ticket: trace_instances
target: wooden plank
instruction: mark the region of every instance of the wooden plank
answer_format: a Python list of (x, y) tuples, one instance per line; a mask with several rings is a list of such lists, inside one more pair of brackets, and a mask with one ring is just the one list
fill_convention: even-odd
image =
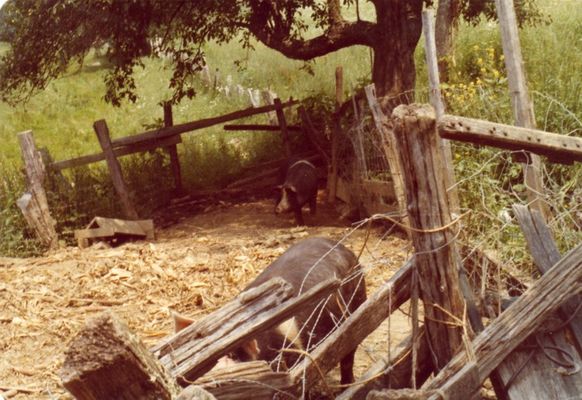
[[(215, 117), (208, 118), (177, 125), (166, 128), (161, 128), (144, 132), (139, 134), (116, 139), (112, 141), (112, 146), (115, 148), (138, 143), (151, 139), (158, 139), (178, 135), (184, 133), (209, 127), (215, 125), (246, 117), (264, 113), (271, 111), (276, 110), (277, 105), (268, 105), (260, 107), (252, 107)], [(281, 108), (286, 108), (299, 103), (293, 99), (281, 104)]]
[[(504, 58), (507, 73), (510, 96), (516, 125), (532, 129), (536, 127), (533, 106), (529, 97), (518, 33), (518, 27), (513, 0), (495, 0), (501, 35)], [(535, 154), (527, 155), (531, 162), (523, 165), (524, 175), (524, 181), (531, 206), (539, 210), (546, 220), (549, 214), (549, 210), (543, 199), (544, 188), (543, 184), (541, 159)]]
[[(173, 143), (165, 147), (170, 157), (170, 163), (172, 172), (174, 179), (174, 189), (176, 193), (181, 193), (184, 191), (182, 183), (181, 171), (179, 159), (177, 149), (177, 144)], [(163, 106), (164, 118), (164, 127), (169, 127), (173, 126), (173, 120), (172, 107), (170, 102), (164, 102)]]
[(476, 119), (446, 115), (438, 123), (439, 136), (446, 138), (477, 144), (492, 146), (509, 150), (525, 150), (549, 157), (551, 161), (563, 163), (582, 162), (582, 138), (561, 135), (538, 130), (513, 126)]
[(283, 322), (292, 316), (299, 310), (328, 295), (338, 288), (340, 284), (339, 279), (331, 279), (321, 283), (300, 296), (291, 298), (293, 291), (290, 284), (280, 278), (275, 278), (256, 288), (250, 289), (242, 293), (235, 299), (217, 311), (205, 317), (155, 346), (152, 350), (173, 376), (183, 381), (193, 381), (212, 368), (216, 360), (242, 344), (261, 331), (269, 329)]
[(71, 342), (65, 354), (65, 359), (59, 375), (65, 388), (77, 399), (82, 400), (105, 399), (173, 399), (180, 391), (173, 377), (169, 375), (138, 338), (129, 331), (126, 325), (111, 313), (107, 312), (89, 321), (86, 326)]
[[(383, 112), (376, 96), (375, 90), (375, 86), (372, 84), (365, 87), (365, 93), (375, 124), (376, 128), (381, 136), (382, 140), (382, 147), (386, 158), (388, 162), (393, 184), (393, 187), (400, 217), (404, 226), (409, 226), (409, 221), (407, 216), (406, 203), (406, 197), (402, 169), (402, 162), (398, 151), (396, 147), (396, 141), (393, 130), (389, 127), (386, 115)], [(406, 233), (410, 238), (410, 231), (405, 228)]]
[[(364, 400), (371, 390), (384, 388), (388, 387), (393, 389), (406, 388), (411, 386), (412, 363), (412, 337), (410, 336), (399, 344), (394, 354), (390, 360), (381, 359), (374, 364), (353, 384), (336, 397), (336, 400)], [(425, 332), (421, 327), (419, 336), (421, 339), (419, 343), (417, 364), (418, 363), (416, 382), (424, 382), (432, 372), (429, 349), (426, 341), (424, 337)]]
[(410, 221), (412, 241), (415, 249), (415, 262), (419, 276), (420, 294), (423, 301), (425, 325), (430, 338), (430, 345), (434, 352), (435, 369), (440, 370), (462, 346), (462, 335), (466, 327), (458, 322), (465, 320), (465, 303), (461, 295), (459, 272), (462, 267), (455, 240), (458, 227), (452, 221), (444, 175), (445, 171), (442, 152), (438, 146), (439, 138), (436, 129), (436, 119), (433, 108), (428, 105), (399, 105), (393, 112), (394, 131), (401, 157), (407, 198), (407, 208)]
[[(444, 115), (444, 106), (440, 90), (440, 84), (436, 45), (435, 41), (434, 10), (427, 9), (422, 12), (423, 31), (425, 39), (425, 49), (429, 80), (429, 91), (430, 103), (435, 109), (437, 121)], [(444, 175), (445, 183), (449, 196), (450, 207), (453, 214), (460, 215), (460, 204), (458, 194), (455, 183), (451, 145), (448, 140), (442, 139), (438, 145), (443, 153), (446, 172)]]
[(130, 219), (138, 219), (138, 215), (131, 200), (124, 181), (120, 165), (113, 151), (108, 128), (104, 119), (94, 122), (94, 128), (108, 165), (111, 178), (115, 189), (119, 197), (122, 209), (126, 217)]
[[(171, 146), (182, 142), (180, 136), (173, 136), (160, 139), (155, 138), (144, 142), (114, 149), (112, 153), (117, 157), (153, 150), (157, 148)], [(67, 160), (59, 161), (53, 163), (48, 166), (52, 169), (58, 171), (69, 168), (77, 167), (101, 161), (106, 159), (104, 152), (90, 155), (83, 156)]]
[(306, 357), (290, 371), (292, 380), (308, 389), (321, 378), (320, 371), (324, 374), (336, 366), (344, 356), (353, 350), (356, 345), (360, 343), (372, 332), (395, 310), (410, 298), (410, 279), (412, 272), (412, 262), (409, 261), (388, 281), (361, 305), (344, 322), (317, 347), (313, 350), (310, 357)]
[(444, 105), (442, 99), (440, 88), (440, 83), (435, 36), (434, 10), (430, 9), (426, 9), (422, 13), (423, 32), (425, 40), (425, 52), (427, 65), (429, 85), (429, 94), (430, 104), (434, 107), (437, 119), (444, 115)]
[[(506, 310), (473, 340), (470, 353), (463, 351), (455, 356), (449, 363), (435, 378), (423, 386), (428, 389), (439, 389), (452, 400), (456, 398), (449, 388), (449, 383), (453, 378), (458, 380), (462, 368), (469, 360), (473, 360), (479, 365), (479, 382), (482, 383), (493, 370), (521, 343), (541, 326), (550, 314), (556, 310), (566, 299), (581, 292), (582, 288), (579, 282), (582, 278), (582, 243), (565, 256), (535, 283)], [(437, 400), (438, 396), (430, 399)]]
[(25, 168), (27, 180), (27, 192), (22, 197), (18, 199), (17, 204), (24, 216), (27, 222), (42, 243), (49, 248), (53, 249), (58, 247), (58, 236), (55, 229), (56, 222), (51, 215), (45, 190), (43, 186), (46, 175), (45, 166), (43, 162), (42, 157), (36, 147), (33, 136), (32, 131), (25, 131), (17, 135)]
[[(227, 131), (277, 131), (277, 132), (281, 131), (281, 127), (278, 125), (251, 124), (250, 124), (232, 124), (228, 125), (224, 125), (223, 129)], [(302, 128), (296, 125), (288, 125), (286, 129), (290, 132), (298, 132), (302, 131)]]
[(236, 363), (230, 366), (222, 368), (215, 368), (204, 376), (196, 380), (195, 384), (214, 395), (217, 399), (224, 400), (252, 399), (255, 400), (272, 400), (276, 395), (278, 399), (296, 399), (295, 393), (291, 390), (292, 383), (288, 373), (284, 372), (274, 372), (265, 361), (252, 361), (248, 362)]
[(276, 111), (277, 118), (280, 128), (281, 135), (284, 147), (285, 155), (290, 158), (291, 154), (291, 149), (290, 144), (289, 133), (287, 128), (287, 124), (284, 112), (281, 101), (278, 97), (274, 99), (274, 104), (276, 107), (275, 111)]
[[(553, 265), (557, 263), (561, 257), (550, 230), (537, 210), (531, 210), (526, 206), (516, 204), (512, 207), (518, 222), (525, 237), (530, 252), (539, 271), (543, 274), (547, 273)], [(582, 300), (581, 296), (577, 296), (568, 300), (560, 307), (560, 315), (565, 320), (571, 319), (569, 327), (577, 343), (578, 352), (582, 354), (582, 313), (578, 313), (576, 317), (572, 318), (577, 311), (579, 305)]]
[(99, 217), (95, 217), (91, 223), (89, 224), (88, 228), (99, 227), (105, 228), (109, 228), (115, 232), (123, 234), (132, 235), (146, 236), (146, 233), (143, 228), (144, 225), (153, 226), (153, 220), (142, 220), (130, 221), (126, 220), (109, 218)]
[(101, 228), (97, 228), (77, 230), (74, 231), (74, 236), (76, 240), (85, 239), (96, 238), (111, 237), (115, 234), (114, 230), (110, 227), (105, 227)]

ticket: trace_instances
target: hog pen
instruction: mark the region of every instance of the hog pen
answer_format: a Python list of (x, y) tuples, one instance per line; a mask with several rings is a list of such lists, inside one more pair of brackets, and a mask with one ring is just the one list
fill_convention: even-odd
[[(533, 212), (521, 207), (516, 208), (530, 247), (538, 265), (555, 265), (483, 330), (464, 323), (463, 296), (473, 296), (459, 289), (463, 283), (450, 267), (460, 260), (455, 239), (459, 220), (451, 218), (439, 165), (443, 161), (437, 146), (439, 134), (474, 132), (478, 138), (486, 125), (485, 132), (523, 146), (561, 160), (581, 160), (582, 151), (570, 149), (566, 142), (551, 143), (555, 136), (544, 132), (463, 118), (446, 116), (437, 124), (432, 108), (425, 106), (399, 106), (393, 113), (395, 134), (402, 149), (412, 239), (417, 254), (310, 354), (287, 372), (274, 372), (264, 365), (242, 364), (206, 375), (216, 360), (260, 331), (279, 324), (301, 307), (321, 301), (341, 283), (335, 281), (325, 282), (301, 296), (288, 299), (284, 282), (273, 281), (260, 287), (251, 295), (243, 295), (179, 333), (166, 339), (149, 351), (113, 316), (107, 314), (90, 323), (71, 344), (62, 371), (64, 385), (78, 398), (108, 397), (125, 393), (144, 398), (174, 398), (181, 392), (175, 383), (200, 385), (218, 398), (270, 398), (276, 393), (285, 398), (299, 397), (309, 389), (347, 353), (408, 299), (414, 302), (421, 296), (424, 304), (425, 326), (413, 332), (413, 339), (402, 345), (399, 353), (373, 367), (369, 375), (345, 391), (339, 398), (363, 398), (369, 390), (389, 381), (392, 389), (410, 387), (412, 373), (425, 398), (469, 399), (478, 390), (482, 382), (511, 358), (518, 345), (539, 328), (550, 314), (567, 300), (580, 292), (579, 282), (582, 277), (582, 245), (561, 258), (554, 251), (548, 254), (550, 238), (543, 234), (543, 221)], [(570, 390), (580, 391), (578, 375), (560, 376)], [(579, 363), (578, 347), (565, 342), (564, 345)], [(442, 282), (447, 291), (430, 289), (427, 282)], [(568, 321), (573, 332), (579, 331), (580, 317)], [(436, 377), (423, 383), (431, 372), (437, 370), (436, 363), (441, 371)], [(528, 146), (528, 137), (544, 139)], [(536, 369), (529, 366), (521, 374), (533, 374)], [(472, 303), (470, 298), (465, 298), (468, 309)], [(424, 158), (414, 152), (423, 149)], [(455, 357), (452, 349), (462, 349)], [(190, 388), (182, 396), (196, 389)], [(537, 228), (531, 229), (532, 220)]]
[[(464, 270), (458, 240), (463, 215), (458, 213), (451, 196), (446, 157), (441, 138), (515, 150), (516, 155), (531, 159), (530, 153), (546, 156), (552, 162), (570, 163), (582, 161), (582, 139), (540, 131), (531, 126), (517, 127), (456, 116), (436, 114), (429, 106), (398, 106), (390, 118), (379, 113), (371, 87), (365, 96), (373, 112), (376, 136), (363, 135), (359, 125), (354, 126), (355, 133), (342, 142), (339, 128), (332, 138), (331, 152), (321, 156), (330, 160), (330, 195), (342, 198), (374, 215), (360, 222), (362, 226), (374, 220), (408, 218), (403, 224), (414, 245), (415, 255), (355, 312), (314, 350), (288, 371), (274, 371), (263, 363), (244, 363), (222, 370), (210, 371), (216, 361), (259, 332), (285, 321), (299, 309), (325, 300), (342, 283), (334, 280), (325, 282), (298, 297), (290, 298), (285, 282), (274, 280), (256, 289), (251, 296), (242, 294), (223, 307), (148, 350), (115, 315), (107, 313), (89, 322), (70, 345), (61, 374), (64, 386), (78, 399), (106, 398), (217, 399), (264, 398), (302, 398), (348, 353), (406, 301), (411, 301), (413, 328), (411, 337), (402, 343), (398, 351), (381, 360), (353, 385), (345, 389), (337, 398), (404, 399), (473, 399), (486, 378), (490, 378), (499, 399), (566, 398), (582, 393), (582, 380), (575, 369), (581, 364), (582, 319), (579, 315), (582, 272), (582, 244), (560, 256), (545, 224), (543, 208), (532, 199), (533, 210), (517, 205), (514, 209), (535, 262), (544, 275), (502, 311), (503, 298), (493, 298), (491, 323), (484, 329), (475, 297), (477, 291)], [(572, 358), (556, 372), (541, 354), (556, 343)], [(381, 209), (376, 210), (360, 197), (368, 185), (377, 188), (369, 191), (380, 196)], [(538, 331), (559, 308), (561, 323), (548, 329), (552, 337), (546, 337)], [(517, 350), (528, 339), (538, 343), (531, 356), (525, 356)], [(342, 166), (342, 151), (350, 152), (352, 165)], [(385, 213), (394, 200), (398, 209), (397, 218)], [(348, 103), (357, 115), (362, 108), (356, 98)], [(423, 302), (424, 326), (419, 325), (419, 299)], [(336, 114), (338, 128), (342, 107), (338, 104)], [(369, 159), (369, 148), (382, 158)], [(104, 152), (112, 152), (110, 144), (102, 142)], [(388, 163), (391, 169), (390, 178), (385, 175)]]

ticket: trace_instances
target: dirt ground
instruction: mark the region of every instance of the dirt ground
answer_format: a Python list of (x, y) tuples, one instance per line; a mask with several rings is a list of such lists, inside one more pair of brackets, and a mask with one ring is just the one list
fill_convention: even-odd
[[(231, 299), (265, 267), (294, 243), (309, 236), (319, 236), (341, 240), (357, 254), (362, 250), (366, 235), (366, 228), (356, 229), (347, 221), (340, 220), (335, 209), (321, 205), (316, 216), (305, 215), (307, 227), (294, 227), (292, 216), (274, 216), (272, 202), (265, 199), (236, 204), (220, 202), (196, 213), (182, 212), (168, 228), (156, 230), (156, 240), (128, 243), (114, 249), (99, 243), (83, 250), (71, 247), (38, 258), (20, 259), (0, 258), (0, 390), (7, 399), (71, 399), (60, 383), (59, 372), (69, 340), (84, 326), (86, 320), (106, 310), (113, 310), (149, 347), (171, 332), (170, 309), (194, 317), (205, 315)], [(388, 234), (385, 227), (377, 226), (372, 229), (361, 259), (365, 267), (369, 295), (403, 264), (410, 250), (409, 242)], [(390, 332), (387, 321), (359, 347), (356, 362), (356, 377), (364, 372), (373, 361), (387, 352), (389, 339), (392, 347), (409, 333), (408, 319), (404, 313), (398, 311), (390, 319)], [(335, 370), (329, 379), (336, 380), (338, 374)]]

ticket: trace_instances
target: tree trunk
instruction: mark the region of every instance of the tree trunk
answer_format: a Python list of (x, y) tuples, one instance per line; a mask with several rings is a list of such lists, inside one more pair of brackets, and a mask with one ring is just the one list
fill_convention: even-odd
[(440, 82), (448, 82), (448, 76), (449, 66), (454, 64), (454, 42), (459, 20), (460, 12), (460, 0), (439, 0), (438, 5), (435, 29), (435, 36), (440, 78)]
[(376, 36), (372, 41), (372, 47), (374, 51), (374, 57), (372, 71), (372, 79), (375, 85), (377, 94), (385, 113), (389, 116), (393, 108), (400, 104), (407, 104), (414, 101), (415, 73), (414, 53), (422, 31), (422, 22), (421, 18), (422, 6), (422, 0), (401, 1), (397, 0), (376, 1), (377, 25)]

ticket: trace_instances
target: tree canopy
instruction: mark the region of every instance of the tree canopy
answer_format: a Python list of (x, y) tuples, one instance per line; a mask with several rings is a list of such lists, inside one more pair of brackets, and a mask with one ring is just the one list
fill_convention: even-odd
[[(13, 103), (26, 100), (35, 91), (44, 89), (49, 82), (63, 73), (72, 60), (82, 61), (91, 48), (108, 44), (108, 56), (114, 67), (106, 74), (106, 100), (118, 106), (123, 99), (136, 100), (133, 69), (143, 66), (142, 57), (165, 54), (173, 60), (173, 69), (169, 85), (174, 94), (173, 101), (192, 96), (196, 93), (189, 76), (202, 68), (205, 44), (209, 42), (222, 43), (238, 39), (242, 46), (251, 47), (253, 38), (293, 59), (309, 60), (352, 45), (363, 45), (373, 48), (372, 78), (380, 96), (398, 96), (414, 88), (415, 72), (413, 54), (421, 34), (421, 10), (426, 0), (370, 0), (376, 15), (375, 21), (363, 20), (359, 14), (359, 0), (304, 0), (103, 0), (80, 1), (72, 0), (11, 0), (4, 13), (11, 30), (11, 49), (2, 59), (0, 69), (0, 89), (3, 100)], [(472, 3), (486, 4), (493, 1), (465, 0), (467, 7), (462, 8), (469, 15), (482, 12), (488, 8), (468, 7)], [(343, 13), (346, 7), (356, 7), (356, 18), (346, 19)], [(314, 26), (320, 33), (312, 37)]]

